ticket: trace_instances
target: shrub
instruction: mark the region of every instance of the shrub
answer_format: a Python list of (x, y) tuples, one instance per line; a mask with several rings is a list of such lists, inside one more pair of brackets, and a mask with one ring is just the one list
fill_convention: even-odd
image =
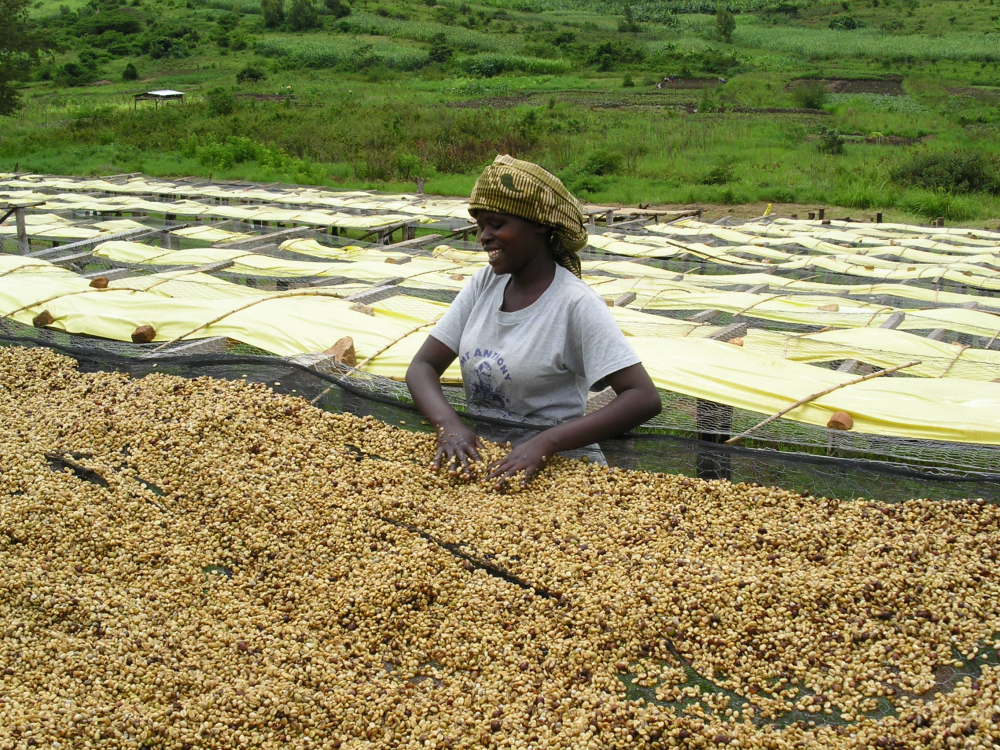
[(330, 15), (337, 19), (349, 16), (351, 12), (351, 8), (349, 4), (343, 0), (325, 0), (325, 5)]
[(76, 23), (76, 31), (81, 36), (98, 36), (108, 31), (116, 31), (125, 35), (135, 34), (141, 31), (141, 23), (135, 16), (128, 12), (112, 10), (99, 14), (88, 15), (82, 18)]
[(133, 81), (138, 80), (139, 77), (137, 69), (133, 63), (129, 62), (125, 67), (122, 74), (122, 81)]
[(822, 152), (837, 155), (844, 153), (844, 147), (845, 139), (838, 131), (824, 126), (820, 128), (818, 149)]
[(817, 109), (822, 109), (827, 101), (828, 93), (824, 85), (817, 81), (812, 81), (801, 84), (793, 89), (791, 93), (793, 99), (798, 106), (802, 108)]
[(643, 30), (635, 18), (632, 8), (630, 4), (624, 5), (624, 17), (619, 21), (618, 30), (621, 33), (637, 33)]
[(718, 38), (728, 44), (732, 44), (732, 36), (736, 26), (735, 18), (731, 12), (725, 8), (721, 8), (716, 12), (715, 21), (715, 27)]
[(231, 114), (235, 108), (235, 100), (232, 91), (226, 88), (220, 87), (216, 87), (207, 92), (206, 99), (209, 113), (214, 116), (223, 116)]
[(454, 56), (454, 50), (448, 43), (446, 35), (442, 32), (434, 36), (431, 45), (428, 58), (430, 62), (437, 63), (446, 63)]
[(78, 63), (69, 62), (62, 65), (57, 71), (54, 77), (56, 82), (64, 86), (77, 86), (84, 85), (90, 82), (94, 79), (94, 74), (92, 69)]
[(701, 180), (701, 184), (708, 185), (724, 185), (733, 181), (734, 176), (732, 166), (728, 164), (723, 164), (715, 167), (706, 174)]
[(473, 76), (490, 77), (510, 72), (520, 72), (532, 74), (555, 74), (568, 72), (570, 65), (564, 60), (548, 60), (530, 57), (507, 55), (481, 54), (466, 59), (463, 64), (464, 69)]
[(610, 70), (617, 65), (629, 65), (642, 62), (645, 58), (645, 53), (644, 49), (635, 45), (628, 41), (622, 42), (605, 42), (594, 48), (589, 55), (588, 60), (591, 64), (597, 65), (599, 69)]
[(252, 66), (248, 66), (238, 72), (236, 78), (237, 82), (241, 84), (250, 83), (254, 83), (262, 81), (267, 78), (266, 74), (261, 70)]
[(284, 20), (284, 0), (261, 0), (261, 10), (264, 21), (265, 27), (270, 28), (277, 28)]
[(626, 73), (623, 78), (622, 84), (623, 88), (630, 88), (635, 87), (635, 83), (630, 73)]
[(305, 31), (314, 28), (318, 23), (318, 15), (312, 0), (292, 0), (292, 4), (288, 16), (289, 25), (293, 31)]
[(1000, 195), (1000, 178), (997, 173), (1000, 168), (999, 160), (976, 153), (934, 153), (914, 156), (906, 162), (897, 166), (889, 174), (893, 181), (906, 186), (946, 191), (953, 193), (985, 192)]
[(616, 152), (604, 150), (598, 150), (589, 155), (583, 165), (583, 172), (590, 175), (597, 176), (604, 176), (616, 174), (621, 171), (624, 161), (622, 155)]
[(829, 23), (829, 28), (836, 30), (852, 30), (859, 29), (864, 27), (864, 23), (855, 19), (849, 15), (844, 17), (835, 19)]

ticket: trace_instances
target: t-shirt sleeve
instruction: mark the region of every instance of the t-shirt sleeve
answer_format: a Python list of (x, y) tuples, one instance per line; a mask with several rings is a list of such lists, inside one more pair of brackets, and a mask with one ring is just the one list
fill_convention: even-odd
[(430, 332), (432, 336), (454, 352), (459, 353), (461, 339), (465, 326), (471, 315), (476, 302), (482, 291), (483, 284), (482, 273), (478, 271), (461, 290), (448, 309)]
[(566, 358), (572, 370), (582, 375), (590, 388), (607, 376), (624, 368), (641, 363), (641, 359), (629, 343), (603, 300), (588, 289), (577, 302), (568, 327)]

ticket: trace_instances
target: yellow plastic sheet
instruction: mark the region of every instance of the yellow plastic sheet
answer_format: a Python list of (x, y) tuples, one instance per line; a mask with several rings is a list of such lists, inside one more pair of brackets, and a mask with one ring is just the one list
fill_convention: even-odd
[(852, 359), (882, 368), (899, 365), (919, 359), (922, 363), (905, 370), (908, 375), (932, 378), (950, 378), (990, 382), (1000, 375), (1000, 352), (969, 348), (958, 344), (935, 341), (902, 331), (876, 328), (827, 331), (820, 333), (792, 335), (776, 331), (752, 329), (742, 337), (746, 348), (768, 356), (775, 356), (799, 362), (816, 363)]
[[(900, 378), (878, 378), (842, 388), (792, 411), (785, 418), (824, 427), (834, 413), (843, 409), (853, 416), (855, 432), (922, 439), (1000, 445), (1000, 384), (969, 381)], [(770, 357), (734, 345), (703, 339), (681, 338), (668, 340), (652, 337), (634, 337), (630, 339), (657, 387), (757, 412), (766, 417), (797, 401), (834, 385), (849, 382), (857, 376)]]

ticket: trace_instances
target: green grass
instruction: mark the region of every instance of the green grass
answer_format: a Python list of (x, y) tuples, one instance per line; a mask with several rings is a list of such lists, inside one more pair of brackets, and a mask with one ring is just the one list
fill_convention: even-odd
[(896, 35), (869, 28), (846, 31), (824, 29), (787, 27), (779, 28), (756, 25), (738, 26), (733, 36), (735, 44), (742, 47), (775, 51), (797, 56), (808, 61), (850, 58), (865, 58), (878, 62), (912, 62), (963, 61), (993, 64), (1000, 61), (1000, 46), (995, 35), (974, 35), (967, 33), (954, 33), (935, 37), (920, 35)]

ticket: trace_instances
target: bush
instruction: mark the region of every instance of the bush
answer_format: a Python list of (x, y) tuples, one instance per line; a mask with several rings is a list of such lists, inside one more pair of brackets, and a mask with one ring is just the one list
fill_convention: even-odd
[(732, 13), (724, 8), (720, 8), (716, 13), (715, 20), (715, 26), (717, 35), (720, 40), (728, 44), (732, 44), (732, 36), (736, 26), (735, 18)]
[(701, 180), (701, 184), (708, 185), (724, 185), (733, 181), (734, 177), (732, 166), (728, 164), (723, 164), (715, 167), (706, 174)]
[(857, 20), (850, 16), (845, 16), (845, 17), (835, 19), (829, 23), (829, 28), (835, 30), (853, 30), (863, 28), (865, 24), (862, 22)]
[(93, 70), (85, 66), (78, 63), (69, 62), (61, 66), (55, 74), (54, 79), (59, 85), (68, 86), (80, 86), (91, 82), (95, 76)]
[(804, 83), (794, 88), (791, 93), (793, 99), (798, 106), (802, 108), (815, 109), (823, 109), (828, 97), (828, 93), (824, 85), (816, 81)]
[(267, 77), (265, 73), (261, 70), (252, 66), (247, 66), (237, 73), (236, 79), (238, 83), (242, 84), (259, 82), (265, 80)]
[(122, 81), (133, 81), (138, 80), (139, 77), (137, 69), (133, 63), (129, 62), (125, 67), (122, 74)]
[(617, 174), (621, 171), (624, 161), (622, 155), (618, 153), (605, 150), (598, 150), (590, 154), (584, 163), (582, 171), (588, 175), (599, 176), (604, 176)]
[(141, 23), (132, 13), (112, 10), (99, 14), (88, 15), (82, 18), (76, 23), (76, 33), (81, 36), (99, 36), (108, 31), (115, 31), (125, 35), (135, 34), (141, 31)]
[(216, 87), (207, 92), (206, 99), (209, 113), (214, 116), (223, 116), (231, 114), (235, 108), (235, 100), (231, 90), (221, 87)]
[(548, 60), (530, 57), (507, 55), (479, 54), (473, 57), (466, 58), (463, 63), (464, 69), (472, 75), (483, 77), (490, 77), (510, 72), (520, 72), (537, 75), (544, 74), (556, 74), (568, 72), (570, 67), (568, 62), (561, 60)]
[(892, 170), (889, 177), (894, 181), (906, 186), (945, 191), (958, 194), (977, 192), (1000, 194), (999, 160), (976, 153), (955, 153), (918, 154)]
[(288, 21), (290, 28), (294, 31), (305, 31), (316, 27), (318, 23), (318, 15), (312, 0), (292, 0), (292, 4), (288, 16)]
[(622, 84), (623, 88), (630, 88), (635, 87), (635, 83), (630, 73), (626, 73), (623, 78)]
[(343, 0), (325, 0), (325, 5), (330, 16), (331, 15), (336, 19), (343, 18), (349, 16), (351, 12), (351, 8), (349, 4)]
[(617, 65), (630, 65), (643, 62), (646, 56), (644, 49), (626, 41), (624, 42), (606, 42), (599, 45), (592, 50), (588, 57), (588, 62), (602, 70), (610, 70)]
[(822, 152), (836, 155), (843, 154), (845, 141), (844, 137), (836, 130), (824, 126), (820, 128), (818, 149)]
[(280, 26), (284, 20), (284, 0), (261, 0), (261, 10), (264, 22), (265, 28), (276, 28)]
[(448, 43), (445, 33), (439, 33), (434, 36), (431, 45), (428, 58), (430, 62), (443, 64), (449, 61), (454, 55), (454, 50)]

